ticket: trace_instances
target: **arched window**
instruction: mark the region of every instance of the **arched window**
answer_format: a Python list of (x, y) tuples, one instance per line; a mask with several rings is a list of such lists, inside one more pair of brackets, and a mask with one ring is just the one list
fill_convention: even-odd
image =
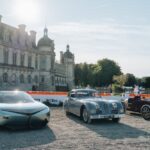
[(14, 83), (16, 83), (16, 74), (12, 74), (11, 78), (11, 82)]
[(20, 76), (20, 83), (24, 83), (24, 75), (22, 73)]
[(31, 83), (32, 77), (31, 79), (31, 75), (28, 75), (28, 83)]
[(8, 81), (8, 75), (9, 74), (5, 73), (3, 75), (3, 82), (7, 83)]

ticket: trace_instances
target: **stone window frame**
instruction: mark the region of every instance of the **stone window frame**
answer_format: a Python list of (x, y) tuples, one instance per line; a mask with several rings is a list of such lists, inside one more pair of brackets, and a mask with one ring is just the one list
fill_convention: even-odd
[(35, 69), (38, 69), (38, 56), (35, 56)]
[(6, 73), (3, 73), (3, 81), (4, 83), (8, 83), (8, 73), (4, 72)]
[(3, 59), (4, 64), (8, 64), (9, 58), (9, 49), (5, 48), (3, 50), (3, 55), (4, 61)]
[(22, 74), (20, 74), (20, 83), (25, 83), (24, 75)]
[(22, 53), (20, 55), (20, 65), (23, 66), (25, 65), (25, 55), (26, 54)]
[(32, 67), (32, 56), (30, 55), (28, 55), (28, 67)]
[(41, 81), (42, 83), (45, 82), (45, 77), (43, 76), (41, 76)]
[(51, 77), (52, 85), (53, 87), (55, 84), (55, 77), (53, 76)]
[(13, 65), (17, 65), (17, 52), (13, 52), (12, 57), (12, 63)]
[(32, 83), (32, 76), (30, 75), (28, 75), (27, 80), (28, 78), (28, 83)]
[(9, 32), (6, 30), (4, 30), (3, 35), (3, 40), (7, 42), (9, 42)]
[(11, 76), (11, 81), (12, 83), (16, 83), (17, 81), (17, 77), (15, 73), (14, 72)]
[(57, 84), (58, 83), (58, 79), (56, 75), (55, 77), (55, 83)]
[(39, 81), (38, 76), (39, 75), (35, 75), (34, 78), (34, 82), (37, 83), (38, 83), (38, 79)]

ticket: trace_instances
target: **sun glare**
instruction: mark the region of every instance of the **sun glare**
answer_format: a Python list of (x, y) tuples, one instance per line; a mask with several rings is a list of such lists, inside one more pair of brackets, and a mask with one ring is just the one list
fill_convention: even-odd
[(17, 19), (20, 19), (21, 21), (28, 22), (32, 22), (37, 20), (38, 18), (39, 12), (39, 8), (37, 2), (38, 1), (32, 0), (16, 0), (15, 3), (15, 5), (13, 9), (15, 16), (16, 14)]

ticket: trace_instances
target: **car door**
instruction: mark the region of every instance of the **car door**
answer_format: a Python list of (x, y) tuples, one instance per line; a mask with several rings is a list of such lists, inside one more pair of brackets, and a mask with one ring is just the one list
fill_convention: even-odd
[(133, 97), (135, 98), (129, 98), (128, 103), (128, 110), (134, 111), (137, 112), (141, 106), (142, 102), (141, 104), (141, 98), (138, 96)]
[(128, 108), (127, 109), (129, 110), (133, 110), (134, 106), (133, 107), (134, 99), (135, 98), (129, 98), (128, 101)]
[(143, 102), (142, 101), (140, 96), (135, 96), (133, 103), (133, 107), (132, 110), (136, 112), (139, 112)]
[(76, 115), (80, 116), (80, 109), (83, 102), (82, 101), (82, 96), (81, 98), (80, 93), (82, 92), (78, 91), (76, 93), (76, 99), (74, 105), (74, 111)]
[(76, 114), (75, 111), (75, 107), (76, 97), (76, 93), (74, 92), (70, 92), (68, 102), (69, 112), (74, 113), (72, 114)]

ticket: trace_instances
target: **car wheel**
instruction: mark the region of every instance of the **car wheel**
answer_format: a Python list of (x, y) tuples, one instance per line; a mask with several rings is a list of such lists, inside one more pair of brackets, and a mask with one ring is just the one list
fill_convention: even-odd
[(116, 123), (118, 123), (120, 120), (120, 118), (113, 118), (112, 121)]
[(143, 106), (141, 109), (141, 111), (142, 115), (145, 120), (150, 120), (150, 107), (146, 106)]
[(83, 121), (86, 123), (91, 123), (92, 120), (90, 119), (89, 114), (86, 108), (83, 108), (82, 115)]

